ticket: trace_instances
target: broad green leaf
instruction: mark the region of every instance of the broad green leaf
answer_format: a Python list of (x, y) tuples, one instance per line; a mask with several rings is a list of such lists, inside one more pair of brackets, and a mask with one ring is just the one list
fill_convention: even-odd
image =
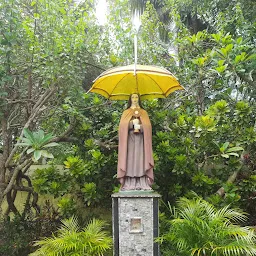
[(219, 60), (218, 62), (218, 66), (223, 66), (223, 65), (225, 61), (226, 60)]
[(41, 141), (40, 142), (41, 147), (42, 146), (52, 139), (53, 137), (53, 136), (50, 132), (48, 135), (47, 133)]
[(44, 137), (44, 131), (40, 129), (37, 134), (38, 134), (38, 140), (41, 141)]
[(52, 154), (45, 150), (41, 150), (42, 157), (43, 156), (47, 158), (54, 158), (54, 156)]
[(50, 142), (52, 143), (49, 143), (43, 146), (43, 148), (54, 147), (55, 146), (59, 146), (59, 144), (55, 142)]
[(232, 50), (234, 45), (232, 44), (228, 44), (225, 49), (227, 50), (227, 52), (231, 51)]
[(211, 35), (217, 43), (218, 42), (219, 42), (222, 36), (221, 34), (213, 34)]
[(96, 104), (100, 104), (101, 102), (100, 98), (96, 96), (93, 98), (93, 103)]
[(70, 162), (68, 161), (64, 161), (65, 168), (70, 168), (71, 166)]
[(228, 153), (228, 155), (231, 155), (239, 157), (239, 154), (235, 153)]
[(38, 149), (39, 143), (40, 145), (40, 140), (38, 132), (33, 132), (34, 142), (33, 140), (34, 147), (35, 145)]
[(225, 142), (220, 149), (220, 152), (224, 153), (228, 146), (229, 146), (229, 142)]
[(206, 55), (205, 57), (202, 57), (192, 60), (193, 63), (199, 66), (203, 66), (205, 62), (207, 59)]
[(35, 151), (35, 149), (33, 148), (31, 148), (27, 150), (27, 154), (29, 154)]
[(40, 17), (39, 13), (34, 13), (34, 17), (35, 19), (39, 19)]
[(92, 151), (92, 154), (93, 158), (97, 159), (101, 156), (101, 152), (97, 150), (93, 150), (95, 151)]
[(254, 59), (255, 61), (256, 57), (256, 54), (251, 54), (253, 55), (250, 55), (245, 59), (248, 60)]
[(226, 150), (228, 147), (230, 143), (229, 142), (225, 142), (223, 145), (224, 150)]
[(24, 131), (24, 136), (28, 139), (33, 143), (34, 143), (34, 139), (35, 141), (33, 134), (28, 128), (24, 128), (23, 133)]
[(246, 58), (246, 52), (242, 52), (241, 54), (236, 56), (235, 59), (235, 63), (241, 62), (245, 60)]
[(221, 156), (225, 158), (229, 158), (229, 155), (227, 154), (221, 154)]
[(31, 144), (27, 143), (18, 143), (15, 145), (22, 146), (31, 146)]
[(64, 16), (66, 13), (66, 12), (64, 8), (60, 8), (59, 10)]
[(242, 42), (243, 38), (242, 37), (238, 37), (240, 38), (236, 38), (238, 39), (236, 40), (237, 44), (240, 44)]
[(225, 48), (221, 48), (220, 53), (221, 51), (221, 53), (225, 58), (227, 55), (227, 49)]
[(235, 63), (237, 63), (241, 61), (241, 55), (237, 55), (235, 58)]
[(226, 152), (228, 153), (231, 152), (242, 151), (245, 149), (241, 147), (231, 147), (233, 148), (229, 148)]
[(23, 137), (22, 139), (23, 143), (26, 143), (32, 145), (33, 143), (30, 139)]
[(41, 157), (41, 150), (35, 150), (34, 153), (34, 157), (37, 162)]
[(216, 66), (216, 70), (220, 73), (223, 73), (226, 69), (227, 66), (225, 65), (217, 67)]

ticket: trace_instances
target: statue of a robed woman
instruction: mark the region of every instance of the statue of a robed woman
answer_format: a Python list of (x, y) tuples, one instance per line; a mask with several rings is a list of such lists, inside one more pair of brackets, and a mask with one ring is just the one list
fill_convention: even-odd
[(120, 121), (119, 128), (118, 164), (117, 177), (121, 184), (121, 190), (152, 190), (151, 187), (154, 179), (153, 170), (154, 164), (152, 146), (152, 127), (147, 112), (142, 108), (140, 98), (138, 94), (132, 94), (129, 99), (128, 108), (123, 113)]

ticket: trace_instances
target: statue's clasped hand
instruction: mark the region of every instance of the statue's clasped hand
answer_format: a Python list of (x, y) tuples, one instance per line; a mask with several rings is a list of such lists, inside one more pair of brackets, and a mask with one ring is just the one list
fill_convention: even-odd
[(140, 119), (136, 118), (134, 119), (133, 120), (133, 125), (138, 125), (139, 124), (139, 120)]
[(134, 128), (135, 130), (139, 130), (140, 129), (140, 125), (138, 124), (134, 124)]
[(139, 119), (135, 118), (134, 120), (133, 118), (134, 132), (137, 133), (138, 133), (140, 129), (140, 127), (141, 127), (139, 123)]

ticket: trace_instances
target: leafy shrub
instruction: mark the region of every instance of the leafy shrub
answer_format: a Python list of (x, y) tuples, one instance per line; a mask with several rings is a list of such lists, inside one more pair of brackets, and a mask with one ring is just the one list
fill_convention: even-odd
[(170, 226), (169, 229), (159, 240), (165, 244), (164, 255), (189, 256), (197, 255), (202, 256), (210, 255), (215, 256), (223, 256), (256, 255), (256, 248), (255, 244), (256, 240), (256, 236), (252, 228), (245, 226), (239, 226), (239, 223), (243, 222), (247, 219), (245, 213), (238, 209), (232, 209), (227, 206), (217, 210), (213, 205), (198, 197), (193, 199), (181, 198), (178, 202), (178, 208), (169, 208), (173, 216), (173, 219), (168, 221)]
[(61, 196), (66, 193), (68, 189), (67, 176), (65, 172), (63, 170), (62, 174), (58, 169), (53, 166), (52, 166), (48, 168), (38, 169), (37, 168), (33, 174), (33, 178), (32, 182), (34, 187), (37, 192), (43, 195), (46, 194), (50, 194), (54, 196), (55, 197)]
[(42, 236), (49, 236), (53, 232), (54, 232), (59, 225), (59, 222), (60, 221), (46, 218), (40, 218), (31, 220), (30, 218), (24, 220), (17, 216), (13, 220), (9, 220), (3, 221), (0, 225), (0, 255), (7, 256), (26, 256), (30, 253), (36, 249), (32, 246), (34, 240), (38, 239)]
[(103, 229), (104, 222), (94, 219), (83, 229), (81, 230), (75, 217), (62, 221), (62, 226), (58, 231), (57, 235), (50, 238), (45, 238), (42, 240), (35, 243), (35, 245), (41, 247), (35, 252), (29, 255), (32, 256), (38, 256), (42, 255), (54, 256), (75, 255), (94, 256), (103, 255), (103, 251), (104, 252), (111, 248), (111, 244), (112, 240)]
[(98, 199), (99, 195), (98, 197), (96, 189), (96, 184), (92, 182), (90, 183), (85, 183), (84, 186), (81, 190), (81, 191), (83, 194), (84, 201), (85, 201), (88, 206), (89, 206), (93, 203), (91, 202), (96, 202), (100, 201)]
[(58, 202), (58, 205), (60, 213), (61, 213), (62, 217), (67, 218), (71, 217), (76, 211), (76, 204), (75, 200), (71, 197), (69, 196), (64, 196), (66, 197), (62, 197)]

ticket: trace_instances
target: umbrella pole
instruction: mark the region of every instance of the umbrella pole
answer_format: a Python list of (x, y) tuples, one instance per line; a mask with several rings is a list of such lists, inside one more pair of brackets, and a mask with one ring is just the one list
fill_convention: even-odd
[(135, 34), (134, 37), (134, 58), (135, 56), (134, 63), (134, 77), (136, 75), (136, 71), (137, 59), (137, 34)]

